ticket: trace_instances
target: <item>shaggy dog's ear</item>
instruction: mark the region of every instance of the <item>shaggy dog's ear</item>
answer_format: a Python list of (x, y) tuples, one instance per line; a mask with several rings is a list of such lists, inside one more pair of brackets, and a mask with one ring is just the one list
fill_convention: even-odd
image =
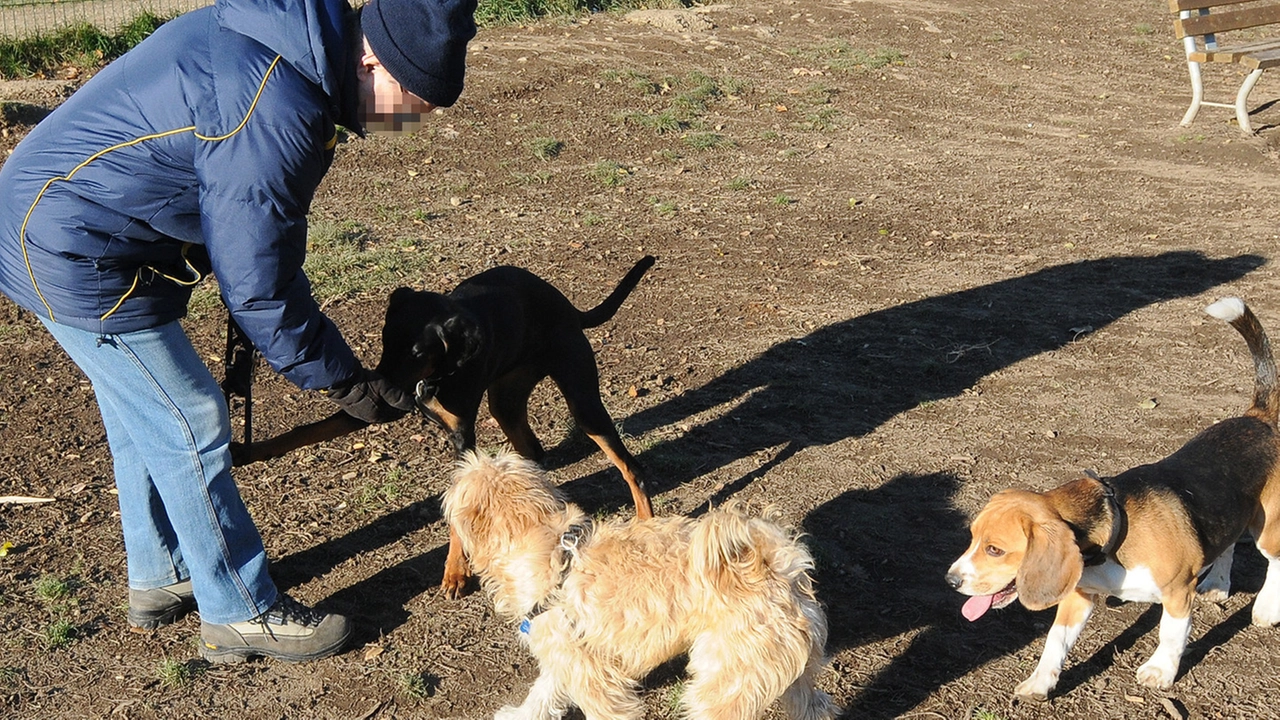
[(1053, 519), (1040, 522), (1028, 519), (1025, 526), (1028, 539), (1027, 549), (1016, 577), (1018, 597), (1022, 604), (1030, 610), (1041, 610), (1058, 604), (1077, 584), (1083, 572), (1083, 559), (1075, 540), (1074, 534), (1064, 521)]

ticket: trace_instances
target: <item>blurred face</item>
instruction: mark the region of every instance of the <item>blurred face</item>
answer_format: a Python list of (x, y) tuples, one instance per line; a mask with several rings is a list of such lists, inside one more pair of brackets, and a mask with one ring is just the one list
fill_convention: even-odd
[(426, 114), (434, 110), (435, 106), (402, 88), (375, 56), (366, 39), (357, 72), (359, 88), (359, 105), (360, 119), (366, 131), (373, 133), (406, 133), (415, 131), (424, 123)]

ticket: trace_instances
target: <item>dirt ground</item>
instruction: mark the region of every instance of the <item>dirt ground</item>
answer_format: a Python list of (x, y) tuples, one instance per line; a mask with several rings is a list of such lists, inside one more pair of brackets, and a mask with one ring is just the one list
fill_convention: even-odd
[[(318, 220), (361, 223), (378, 243), (410, 244), (430, 270), (399, 282), (440, 292), (494, 263), (532, 268), (585, 308), (596, 303), (642, 253), (660, 259), (612, 323), (588, 333), (598, 354), (604, 400), (652, 477), (658, 513), (693, 513), (735, 497), (757, 508), (772, 504), (807, 533), (831, 626), (830, 667), (820, 681), (855, 718), (1278, 718), (1280, 630), (1251, 627), (1249, 610), (1266, 568), (1254, 550), (1241, 544), (1228, 601), (1199, 604), (1178, 683), (1167, 693), (1139, 687), (1133, 673), (1157, 645), (1158, 606), (1112, 603), (1094, 613), (1048, 704), (1011, 703), (1013, 689), (1033, 668), (1053, 615), (1014, 606), (967, 623), (942, 573), (967, 544), (967, 520), (994, 491), (1015, 485), (1045, 490), (1089, 467), (1108, 475), (1168, 454), (1204, 426), (1242, 411), (1251, 397), (1252, 370), (1241, 338), (1201, 309), (1222, 295), (1242, 296), (1280, 334), (1280, 279), (1271, 261), (1279, 231), (1280, 74), (1254, 90), (1256, 137), (1242, 136), (1228, 111), (1206, 109), (1191, 129), (1178, 126), (1190, 91), (1165, 4), (1090, 0), (1063, 5), (1025, 0), (738, 0), (645, 18), (602, 16), (483, 31), (473, 44), (463, 100), (413, 137), (353, 139), (342, 147), (312, 211)], [(278, 584), (302, 600), (358, 618), (358, 637), (348, 653), (306, 667), (266, 662), (211, 668), (196, 660), (197, 617), (151, 633), (130, 633), (125, 620), (125, 569), (108, 452), (90, 388), (34, 320), (0, 299), (0, 493), (57, 498), (46, 505), (0, 506), (0, 645), (0, 714), (24, 718), (481, 718), (524, 697), (537, 668), (482, 592), (451, 601), (438, 593), (448, 532), (437, 505), (452, 461), (441, 433), (413, 418), (243, 469), (238, 482), (266, 540)], [(630, 499), (616, 471), (572, 426), (559, 395), (540, 387), (530, 408), (554, 477), (587, 511), (627, 518)], [(329, 413), (327, 401), (260, 372), (254, 431), (267, 436)], [(34, 80), (0, 85), (5, 101), (0, 156), (74, 86)], [(327, 310), (371, 365), (388, 287), (327, 304)], [(646, 680), (649, 718), (676, 718), (682, 667), (675, 661)], [(221, 315), (204, 312), (187, 326), (220, 375)], [(35, 588), (45, 575), (70, 581), (70, 598), (48, 601)], [(51, 650), (48, 628), (69, 621), (72, 642)], [(496, 448), (502, 434), (485, 424), (480, 444)]]

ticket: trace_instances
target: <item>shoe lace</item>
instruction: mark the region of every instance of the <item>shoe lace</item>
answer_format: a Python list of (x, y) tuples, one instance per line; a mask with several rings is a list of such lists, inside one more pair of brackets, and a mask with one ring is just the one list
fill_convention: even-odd
[(262, 624), (269, 631), (271, 624), (284, 625), (291, 622), (308, 627), (318, 626), (326, 616), (326, 614), (303, 605), (289, 596), (282, 593), (270, 609), (259, 618)]

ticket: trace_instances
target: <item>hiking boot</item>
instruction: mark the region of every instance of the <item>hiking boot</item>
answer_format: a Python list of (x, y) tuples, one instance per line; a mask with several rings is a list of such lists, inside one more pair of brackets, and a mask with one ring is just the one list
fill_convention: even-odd
[(251, 620), (226, 624), (201, 623), (201, 655), (210, 663), (239, 663), (255, 656), (264, 656), (288, 662), (302, 662), (320, 659), (338, 653), (352, 635), (352, 623), (345, 616), (321, 612), (307, 607), (281, 593), (274, 605), (265, 613)]
[(185, 580), (168, 586), (144, 590), (129, 588), (129, 605), (127, 616), (129, 624), (135, 628), (151, 630), (174, 622), (196, 608), (196, 604), (190, 580)]

